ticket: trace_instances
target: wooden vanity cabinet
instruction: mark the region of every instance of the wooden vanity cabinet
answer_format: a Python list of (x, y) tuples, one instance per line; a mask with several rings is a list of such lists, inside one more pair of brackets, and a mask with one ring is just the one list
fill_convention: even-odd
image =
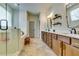
[(42, 30), (41, 35), (41, 37), (44, 42), (44, 32)]
[(68, 43), (63, 42), (63, 56), (79, 56), (79, 44), (78, 46), (79, 42), (77, 39), (72, 39), (71, 37), (71, 44), (66, 44)]
[(52, 34), (48, 32), (43, 32), (42, 30), (42, 36), (41, 36), (43, 41), (51, 48), (52, 48), (51, 44), (52, 45), (51, 41), (52, 43), (51, 38), (52, 40)]
[(52, 48), (55, 53), (59, 56), (62, 56), (62, 41), (61, 41), (57, 39), (57, 35), (53, 34), (52, 35), (52, 42), (53, 40), (52, 45), (53, 48)]
[(79, 39), (75, 38), (71, 38), (72, 41), (71, 44), (73, 52), (73, 56), (79, 56)]
[(72, 48), (69, 44), (63, 43), (63, 56), (72, 56)]
[(52, 47), (52, 34), (51, 33), (47, 33), (47, 44), (51, 49)]
[(62, 55), (64, 56), (69, 55), (70, 56), (72, 54), (70, 44), (71, 44), (71, 40), (70, 37), (62, 36), (63, 35), (58, 35), (58, 40), (62, 41), (63, 43), (62, 44), (62, 48), (61, 46), (62, 50)]
[(74, 47), (70, 45), (63, 43), (63, 56), (79, 56), (79, 48)]
[(75, 47), (79, 48), (79, 39), (73, 38), (71, 38), (72, 42), (71, 45)]
[(63, 35), (58, 35), (58, 40), (62, 41), (68, 44), (71, 44), (71, 40), (70, 37), (62, 36)]
[(79, 39), (65, 36), (53, 33), (45, 32), (42, 31), (42, 36), (41, 36), (43, 41), (55, 52), (58, 56), (79, 56)]
[(72, 47), (72, 56), (79, 56), (79, 48), (73, 47), (72, 45), (71, 49)]
[(42, 30), (42, 36), (41, 36), (43, 41), (46, 43), (47, 43), (47, 32), (43, 32)]
[(52, 40), (51, 44), (53, 50), (53, 40), (56, 40), (57, 39), (57, 35), (52, 33), (51, 37), (52, 35), (51, 39), (52, 37), (51, 42)]

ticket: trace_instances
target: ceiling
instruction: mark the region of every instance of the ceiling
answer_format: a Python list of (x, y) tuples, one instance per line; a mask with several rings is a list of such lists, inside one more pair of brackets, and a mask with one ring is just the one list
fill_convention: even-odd
[[(26, 10), (30, 12), (35, 13), (44, 12), (48, 10), (52, 4), (53, 3), (21, 3), (20, 2), (19, 7), (21, 11), (26, 11)], [(14, 9), (18, 9), (18, 5), (17, 5), (14, 3), (10, 3), (9, 5)]]

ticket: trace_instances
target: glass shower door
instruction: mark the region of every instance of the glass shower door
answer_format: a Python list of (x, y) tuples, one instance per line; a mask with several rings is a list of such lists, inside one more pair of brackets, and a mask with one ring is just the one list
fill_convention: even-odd
[(7, 15), (8, 26), (7, 35), (7, 40), (8, 38), (7, 43), (7, 55), (11, 56), (12, 55), (17, 55), (17, 53), (19, 50), (19, 43), (20, 35), (19, 22), (19, 5), (14, 3), (9, 3), (11, 4), (7, 4), (7, 12), (8, 10)]
[[(12, 56), (13, 55), (17, 55), (17, 53), (19, 50), (19, 46), (20, 32), (21, 32), (19, 28), (19, 9), (18, 4), (15, 5), (14, 3), (6, 4), (4, 4), (0, 3), (0, 56), (3, 55), (7, 55)], [(16, 5), (17, 5), (17, 6), (16, 7)]]
[(7, 34), (6, 36), (7, 32), (7, 26), (6, 28), (7, 24), (7, 21), (6, 20), (7, 18), (6, 13), (7, 15), (6, 11), (7, 7), (6, 4), (2, 4), (1, 2), (0, 7), (0, 56), (3, 55), (3, 56), (7, 54), (7, 44), (6, 46), (7, 42)]

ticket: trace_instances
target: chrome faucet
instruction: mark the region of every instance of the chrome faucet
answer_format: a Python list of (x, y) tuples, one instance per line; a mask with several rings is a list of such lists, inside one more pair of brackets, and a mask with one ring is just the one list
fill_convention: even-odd
[(76, 29), (74, 28), (71, 29), (71, 35), (72, 33), (76, 34)]

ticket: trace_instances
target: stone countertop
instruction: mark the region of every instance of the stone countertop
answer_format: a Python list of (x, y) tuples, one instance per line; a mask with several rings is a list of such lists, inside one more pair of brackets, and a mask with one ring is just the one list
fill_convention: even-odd
[(64, 33), (56, 32), (44, 31), (47, 32), (52, 33), (60, 35), (69, 37), (79, 39), (79, 35), (78, 34), (74, 34)]

